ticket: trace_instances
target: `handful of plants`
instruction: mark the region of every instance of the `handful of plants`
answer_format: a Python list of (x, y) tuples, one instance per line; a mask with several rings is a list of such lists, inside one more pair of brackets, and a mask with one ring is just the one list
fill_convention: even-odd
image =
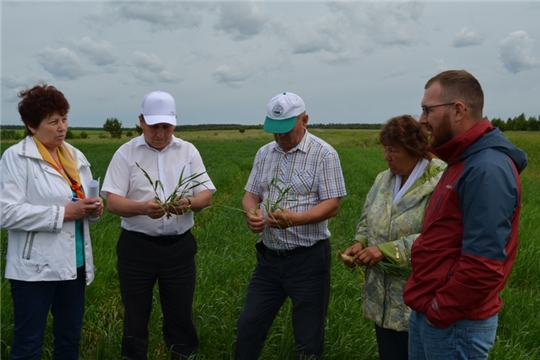
[[(257, 208), (262, 206), (268, 215), (275, 220), (273, 213), (279, 210), (283, 211), (285, 209), (281, 203), (285, 201), (291, 202), (298, 201), (294, 198), (288, 196), (290, 189), (291, 191), (292, 186), (287, 187), (283, 181), (274, 176), (268, 185), (267, 190), (270, 192), (272, 188), (276, 189), (278, 193), (278, 197), (274, 200), (268, 198), (264, 201), (258, 204)], [(255, 210), (248, 212), (242, 209), (234, 208), (235, 207), (224, 206), (236, 210), (237, 210), (254, 215), (256, 215)], [(289, 224), (291, 223), (286, 219)]]
[[(412, 272), (411, 268), (391, 263), (384, 261), (377, 261), (374, 266), (379, 268), (383, 273), (390, 275), (401, 277), (409, 277)], [(337, 254), (338, 260), (349, 263), (353, 261), (354, 257), (342, 253), (338, 251)]]
[[(171, 218), (172, 214), (181, 215), (175, 207), (181, 204), (181, 199), (183, 198), (196, 197), (194, 196), (188, 196), (191, 190), (202, 185), (206, 187), (205, 183), (209, 180), (201, 181), (195, 180), (206, 173), (205, 172), (191, 175), (184, 177), (185, 166), (182, 170), (176, 186), (171, 194), (167, 198), (163, 200), (159, 197), (158, 190), (159, 188), (163, 194), (164, 192), (164, 188), (162, 183), (159, 179), (154, 181), (144, 169), (136, 162), (137, 167), (139, 167), (152, 186), (155, 195), (154, 200), (163, 210), (167, 219)], [(191, 204), (191, 200), (187, 201)]]
[[(271, 191), (271, 187), (277, 190), (278, 196), (274, 201), (268, 198), (262, 204), (267, 214), (275, 220), (273, 213), (279, 210), (285, 210), (282, 204), (283, 201), (291, 202), (298, 201), (294, 198), (288, 196), (289, 192), (293, 186), (288, 186), (280, 179), (274, 176), (268, 186), (268, 191)], [(288, 224), (290, 225), (290, 220), (286, 219)]]

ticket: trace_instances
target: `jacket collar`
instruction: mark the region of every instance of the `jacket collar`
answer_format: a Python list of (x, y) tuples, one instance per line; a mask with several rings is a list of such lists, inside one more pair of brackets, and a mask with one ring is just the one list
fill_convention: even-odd
[(482, 120), (463, 133), (453, 138), (449, 141), (439, 147), (430, 149), (433, 154), (445, 161), (450, 165), (458, 162), (465, 151), (480, 138), (493, 130), (494, 128), (488, 120)]
[[(17, 144), (17, 153), (21, 156), (35, 159), (43, 161), (42, 157), (32, 136), (27, 136)], [(68, 143), (64, 142), (65, 145), (72, 153), (77, 162), (77, 167), (79, 168), (84, 165), (87, 166), (91, 166), (85, 157), (81, 157), (73, 146)]]

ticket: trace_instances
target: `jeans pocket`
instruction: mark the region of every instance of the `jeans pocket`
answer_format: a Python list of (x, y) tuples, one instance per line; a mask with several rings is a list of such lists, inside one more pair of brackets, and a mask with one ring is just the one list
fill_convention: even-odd
[(493, 326), (470, 326), (466, 328), (466, 332), (467, 342), (468, 346), (469, 358), (478, 360), (481, 359), (487, 359), (489, 351), (494, 344), (495, 337), (496, 335), (497, 325)]

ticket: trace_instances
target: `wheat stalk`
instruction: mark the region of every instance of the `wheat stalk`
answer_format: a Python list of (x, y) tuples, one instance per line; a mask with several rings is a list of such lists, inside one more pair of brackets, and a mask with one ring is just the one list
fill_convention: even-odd
[[(379, 268), (383, 273), (394, 276), (401, 277), (409, 277), (412, 273), (412, 268), (403, 266), (396, 264), (391, 263), (384, 261), (377, 261), (374, 266)], [(338, 259), (344, 262), (351, 262), (354, 257), (342, 253), (338, 251), (337, 253)], [(361, 270), (363, 273), (362, 269)]]
[(191, 175), (184, 178), (185, 165), (181, 172), (176, 186), (172, 193), (163, 201), (160, 199), (158, 192), (158, 187), (164, 194), (164, 188), (162, 183), (159, 179), (154, 181), (144, 169), (136, 162), (137, 166), (143, 173), (152, 186), (154, 193), (154, 200), (166, 214), (166, 218), (168, 219), (172, 216), (171, 209), (174, 209), (175, 215), (180, 215), (176, 210), (175, 206), (178, 205), (181, 199), (187, 197), (195, 198), (195, 196), (186, 196), (193, 189), (201, 185), (207, 187), (205, 183), (209, 181), (207, 180), (201, 182), (196, 180), (198, 178), (206, 173), (206, 172)]

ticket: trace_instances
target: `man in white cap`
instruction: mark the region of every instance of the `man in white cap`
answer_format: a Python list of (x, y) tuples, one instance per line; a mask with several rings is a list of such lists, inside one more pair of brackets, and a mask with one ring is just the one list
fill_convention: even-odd
[(237, 323), (237, 337), (235, 358), (246, 360), (257, 359), (262, 349), (265, 339), (274, 319), (287, 297), (291, 298), (293, 305), (292, 316), (297, 358), (320, 358), (323, 351), (325, 319), (329, 302), (331, 250), (329, 240), (328, 219), (336, 215), (339, 209), (340, 198), (345, 196), (346, 192), (338, 154), (331, 146), (307, 131), (308, 116), (303, 100), (296, 94), (285, 92), (273, 97), (268, 104), (264, 130), (273, 134), (275, 141), (264, 146), (257, 152), (242, 203), (248, 226), (252, 232), (261, 234), (256, 246), (258, 262), (251, 278), (243, 308)]
[[(198, 347), (198, 335), (193, 321), (192, 308), (196, 272), (194, 256), (197, 250), (196, 241), (189, 229), (194, 225), (193, 213), (211, 205), (212, 195), (216, 190), (207, 173), (199, 152), (192, 144), (173, 136), (176, 125), (176, 108), (174, 99), (168, 92), (154, 91), (144, 96), (139, 117), (142, 135), (122, 145), (115, 153), (108, 167), (101, 193), (107, 200), (108, 211), (122, 217), (121, 223), (122, 229), (117, 247), (119, 283), (125, 312), (123, 337), (121, 351), (122, 358), (135, 360), (147, 359), (148, 337), (148, 326), (155, 282), (159, 282), (160, 298), (163, 315), (163, 334), (165, 342), (172, 354), (172, 359), (186, 358), (195, 353)], [(155, 200), (156, 194), (142, 168), (154, 182), (159, 180), (163, 187), (157, 187), (158, 196), (163, 202), (174, 190), (180, 176), (184, 179), (197, 174), (196, 181), (186, 184), (187, 188), (194, 187), (174, 205), (167, 206)]]

